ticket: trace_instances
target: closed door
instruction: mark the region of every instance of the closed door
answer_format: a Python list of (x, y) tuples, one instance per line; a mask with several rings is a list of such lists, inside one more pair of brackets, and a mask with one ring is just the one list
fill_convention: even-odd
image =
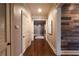
[(5, 56), (10, 55), (10, 43), (8, 39), (7, 38), (7, 25), (6, 12), (6, 4), (0, 4), (0, 56)]
[(28, 39), (29, 33), (29, 29), (30, 31), (29, 25), (29, 21), (26, 15), (25, 16), (23, 12), (22, 15), (22, 51), (24, 52), (28, 46), (29, 42), (29, 37)]

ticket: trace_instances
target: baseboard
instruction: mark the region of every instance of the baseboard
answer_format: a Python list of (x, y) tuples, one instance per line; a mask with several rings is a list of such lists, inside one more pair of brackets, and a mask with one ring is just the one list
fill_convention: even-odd
[(22, 56), (24, 55), (22, 54), (26, 51), (24, 51), (19, 55)]
[(27, 48), (19, 55), (22, 56), (23, 56), (23, 55)]
[(62, 50), (62, 54), (60, 55), (79, 55), (79, 49), (78, 51), (76, 50)]
[(26, 50), (31, 44), (29, 44), (29, 46), (18, 56), (23, 56), (23, 55)]
[(51, 48), (56, 55), (57, 55), (55, 49), (51, 43), (47, 40), (48, 43)]

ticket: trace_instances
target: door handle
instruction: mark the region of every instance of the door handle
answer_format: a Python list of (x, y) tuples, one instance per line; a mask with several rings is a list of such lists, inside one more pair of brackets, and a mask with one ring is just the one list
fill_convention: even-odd
[(25, 38), (24, 34), (22, 37)]
[(7, 43), (7, 45), (11, 45), (11, 43)]

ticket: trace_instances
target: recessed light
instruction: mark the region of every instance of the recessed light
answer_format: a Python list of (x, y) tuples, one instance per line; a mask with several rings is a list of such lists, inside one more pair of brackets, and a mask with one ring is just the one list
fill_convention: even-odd
[(38, 13), (41, 13), (42, 11), (42, 9), (40, 8), (38, 8)]

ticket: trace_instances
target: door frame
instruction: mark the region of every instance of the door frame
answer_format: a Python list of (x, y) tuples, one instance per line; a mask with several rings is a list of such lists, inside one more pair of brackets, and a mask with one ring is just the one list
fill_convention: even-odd
[[(11, 45), (10, 32), (10, 13), (9, 4), (4, 3), (3, 5), (5, 6), (5, 17), (4, 15), (5, 18), (4, 25), (5, 23), (4, 28), (4, 33), (5, 31), (4, 38), (5, 39), (4, 43), (0, 44), (2, 45), (1, 50), (2, 51), (6, 52), (5, 53), (4, 57), (6, 54), (6, 56), (10, 56), (11, 54)], [(5, 51), (3, 50), (6, 49)], [(9, 44), (8, 45), (8, 43), (9, 43)]]
[(12, 29), (13, 20), (12, 22), (13, 18), (13, 4), (7, 3), (6, 6), (6, 31), (7, 39), (7, 43), (11, 43), (11, 46), (10, 44), (7, 50), (8, 53), (7, 54), (8, 56), (15, 55), (13, 54), (14, 50), (13, 52), (14, 49), (14, 45), (13, 47), (14, 42), (12, 38), (13, 37), (12, 34), (13, 36), (12, 31), (13, 27)]
[(14, 45), (14, 40), (15, 42), (14, 37), (14, 4), (10, 4), (10, 33), (11, 45), (11, 56), (14, 56), (15, 55), (14, 50), (15, 46)]
[[(5, 38), (7, 42), (7, 43), (11, 43), (10, 34), (10, 7), (9, 6), (11, 5), (7, 4), (6, 5), (6, 15), (5, 13), (6, 17), (6, 22), (5, 20), (6, 24), (5, 22), (6, 26), (5, 24), (6, 28), (5, 26), (6, 30), (6, 38)], [(11, 45), (7, 45), (7, 56), (10, 56), (11, 54)]]

